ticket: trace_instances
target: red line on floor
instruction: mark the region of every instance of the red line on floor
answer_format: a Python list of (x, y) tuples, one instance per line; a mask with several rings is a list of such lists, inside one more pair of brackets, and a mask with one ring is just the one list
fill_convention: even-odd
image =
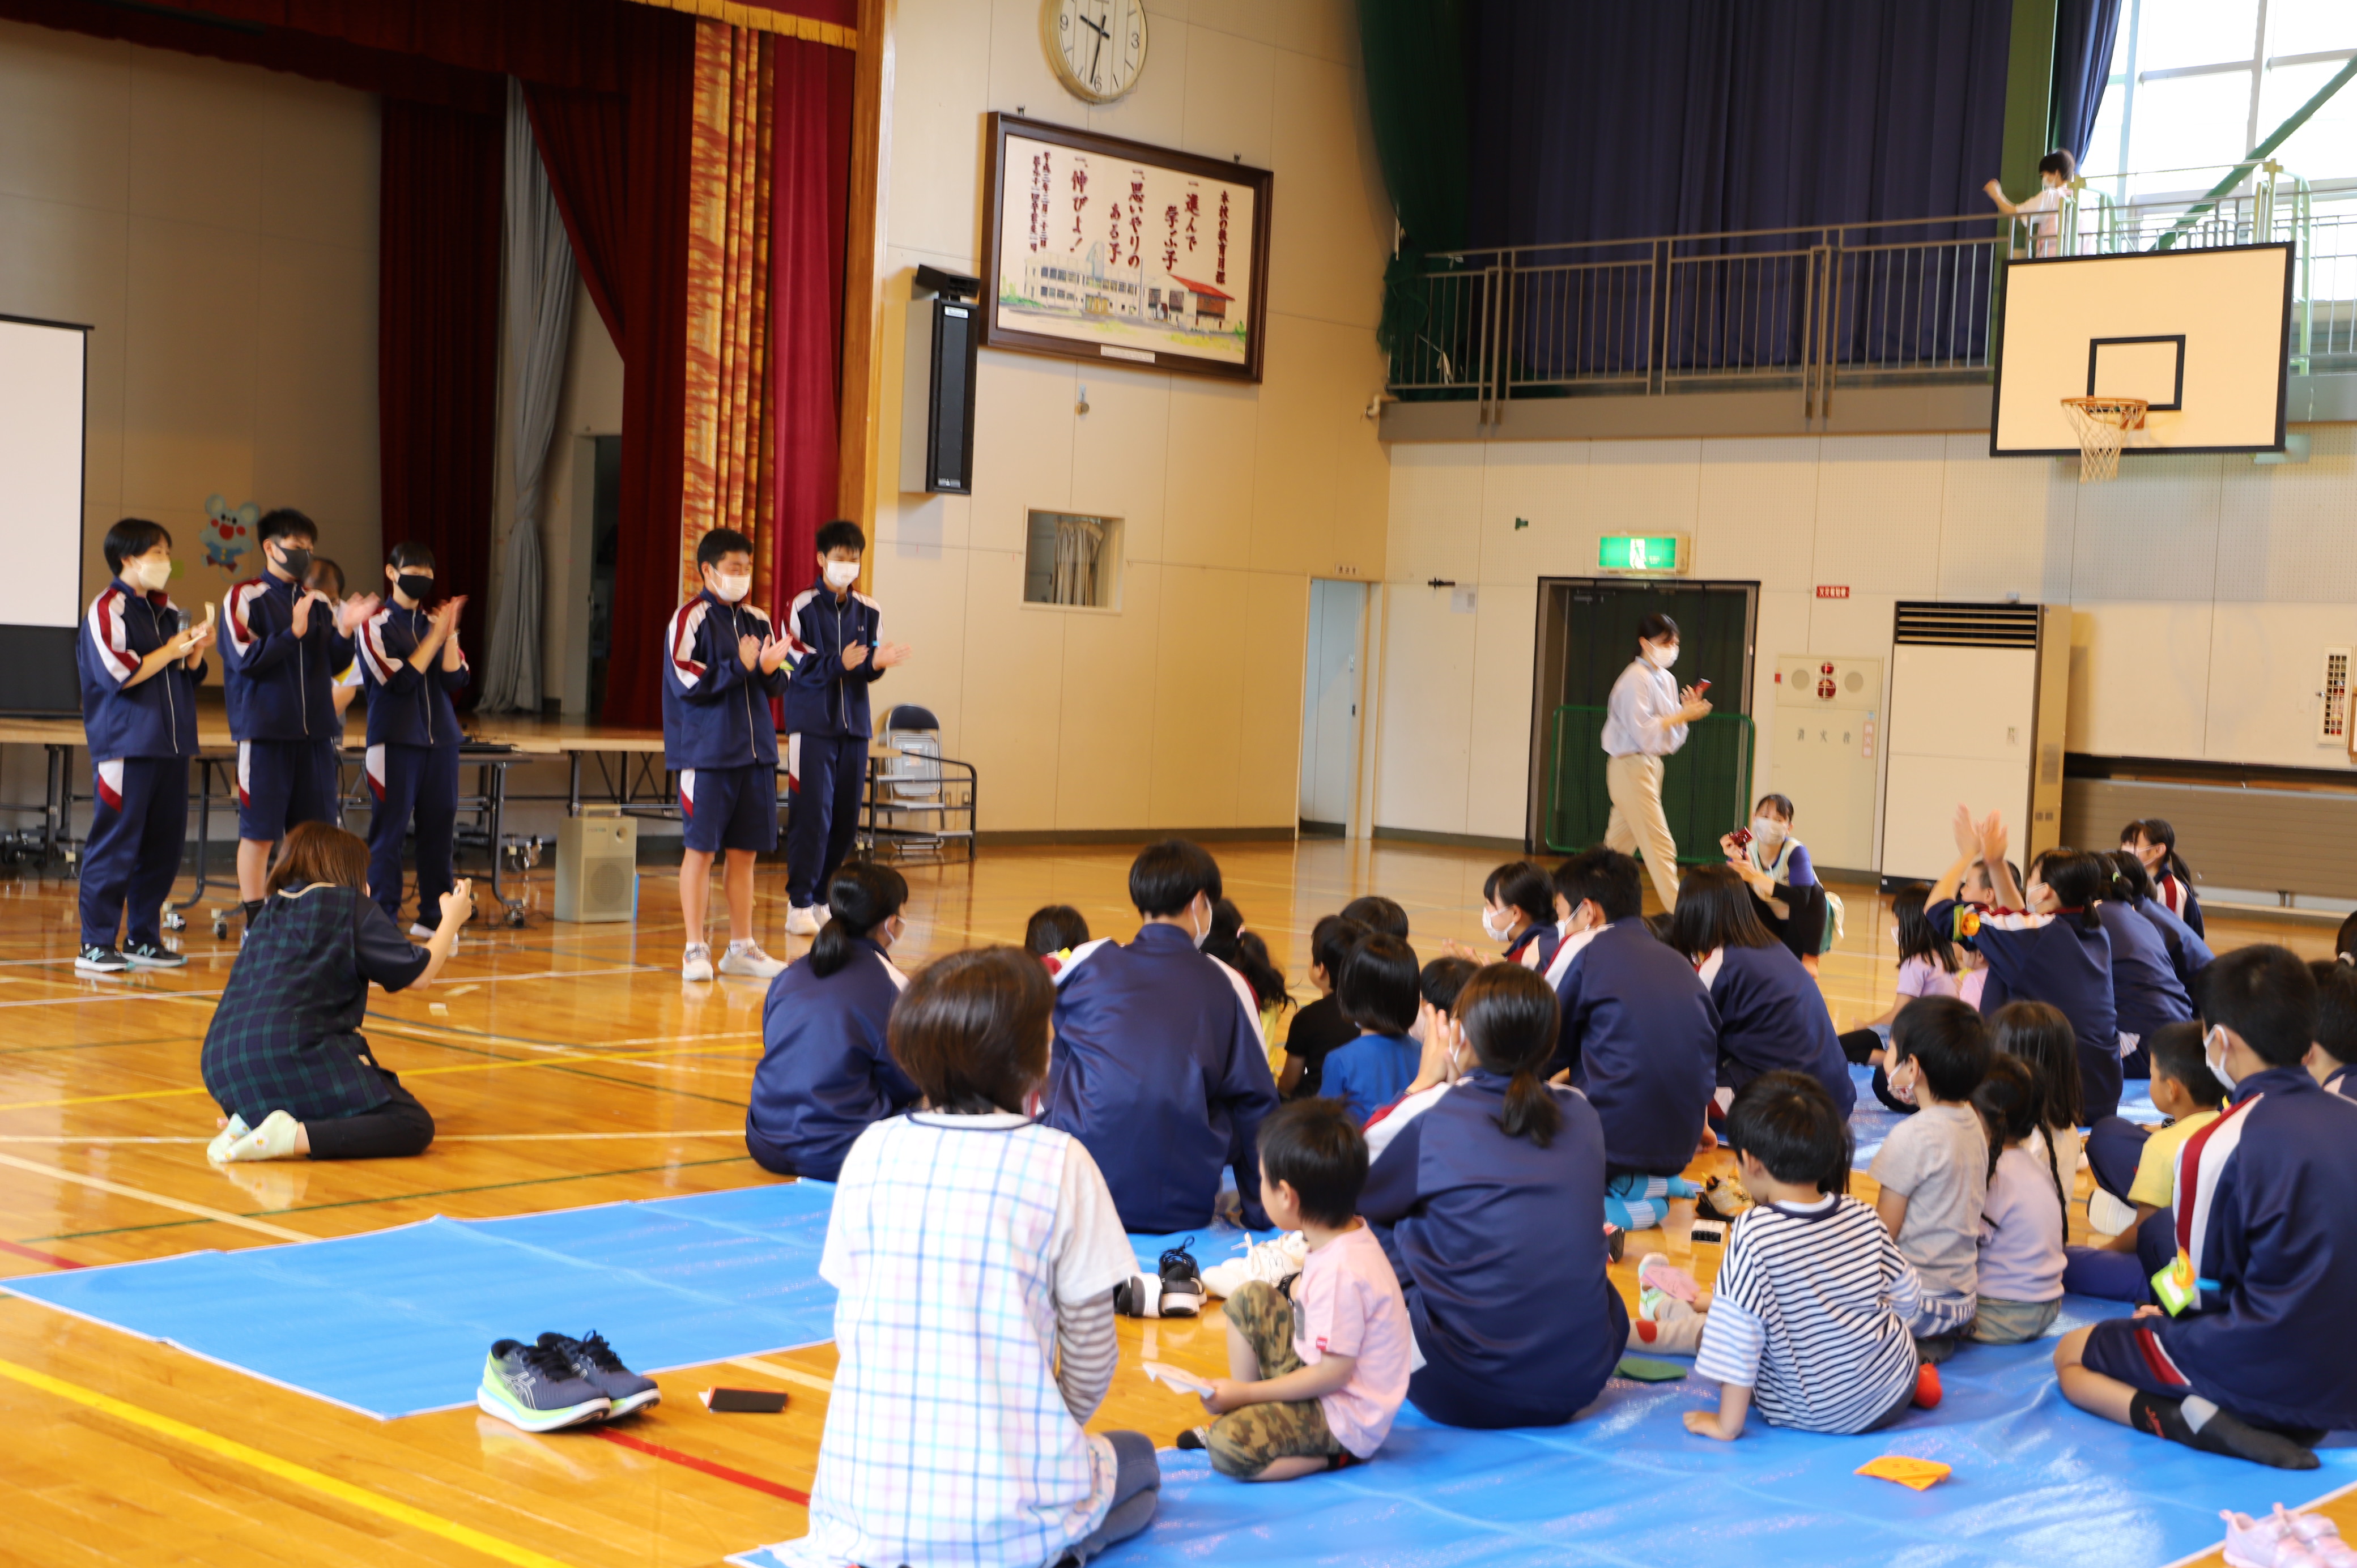
[(0, 1239), (0, 1251), (66, 1270), (81, 1269), (85, 1265), (11, 1241)]
[(806, 1492), (711, 1461), (645, 1441), (606, 1426), (596, 1429), (596, 1436), (639, 1452), (805, 1507), (811, 1502)]

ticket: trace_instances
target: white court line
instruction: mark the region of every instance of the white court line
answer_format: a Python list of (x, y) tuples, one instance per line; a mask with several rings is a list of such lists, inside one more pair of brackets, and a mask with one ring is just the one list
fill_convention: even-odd
[(2, 1154), (0, 1165), (115, 1195), (290, 1241), (312, 1241), (320, 1238), (224, 1211)]
[[(436, 1144), (597, 1141), (742, 1136), (742, 1127), (669, 1131), (541, 1133), (533, 1134), (437, 1134)], [(130, 1136), (82, 1136), (61, 1134), (0, 1135), (0, 1145), (23, 1144), (62, 1146), (171, 1145), (206, 1145), (210, 1140), (201, 1137)]]
[[(219, 1000), (222, 991), (187, 991), (127, 988), (99, 993), (1, 1002), (0, 1008), (59, 1006), (137, 1000), (191, 1001)], [(602, 969), (552, 971), (486, 977), (471, 984), (494, 986), (502, 983), (554, 979), (572, 979), (662, 972), (646, 965), (630, 965)]]

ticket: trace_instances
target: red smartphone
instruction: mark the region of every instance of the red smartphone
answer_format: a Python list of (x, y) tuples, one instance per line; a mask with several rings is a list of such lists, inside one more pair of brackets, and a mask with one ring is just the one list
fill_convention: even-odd
[(1752, 833), (1747, 826), (1736, 829), (1730, 836), (1731, 842), (1738, 848), (1747, 848), (1752, 840)]
[(1697, 696), (1706, 693), (1712, 683), (1707, 678), (1697, 680), (1694, 684), (1693, 689)]

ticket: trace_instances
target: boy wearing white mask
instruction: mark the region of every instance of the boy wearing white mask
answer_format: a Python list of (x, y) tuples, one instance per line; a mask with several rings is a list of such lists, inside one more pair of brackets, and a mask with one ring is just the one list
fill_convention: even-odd
[(2011, 202), (1997, 180), (1986, 181), (1983, 188), (2001, 212), (2010, 217), (2029, 216), (2031, 220), (2033, 254), (2041, 258), (2059, 255), (2059, 215), (2071, 197), (2070, 186), (2075, 176), (2075, 160), (2069, 151), (2058, 148), (2040, 158), (2039, 165), (2040, 190), (2020, 203)]
[[(747, 602), (752, 585), (752, 542), (739, 532), (716, 528), (703, 535), (696, 553), (704, 590), (675, 611), (666, 632), (662, 696), (666, 766), (677, 772), (684, 830), (680, 894), (686, 940), (681, 973), (687, 982), (710, 982), (716, 972), (768, 980), (786, 967), (762, 951), (753, 936), (753, 883), (757, 855), (776, 847), (777, 732), (770, 700), (785, 693), (790, 639), (775, 632), (766, 613)], [(730, 942), (716, 966), (705, 938), (712, 863), (725, 849)]]
[(888, 669), (906, 660), (909, 648), (878, 640), (880, 608), (873, 598), (856, 591), (866, 541), (857, 524), (840, 518), (822, 524), (815, 536), (819, 580), (796, 596), (786, 617), (792, 666), (783, 718), (791, 741), (789, 774), (793, 796), (788, 839), (789, 934), (815, 935), (823, 918), (820, 897), (854, 843), (866, 771), (866, 753), (872, 733), (867, 688)]
[(1608, 757), (1606, 779), (1611, 808), (1603, 844), (1625, 855), (1640, 852), (1665, 910), (1675, 908), (1678, 880), (1675, 843), (1663, 812), (1661, 792), (1664, 760), (1684, 744), (1689, 725), (1710, 714), (1712, 705), (1693, 687), (1680, 691), (1669, 672), (1679, 654), (1679, 630), (1674, 618), (1654, 612), (1639, 622), (1639, 653), (1611, 687), (1601, 742)]
[[(94, 776), (92, 820), (80, 880), (81, 945), (74, 968), (83, 973), (117, 973), (128, 968), (178, 968), (186, 958), (163, 947), (160, 929), (161, 907), (179, 869), (186, 832), (188, 761), (197, 747), (195, 690), (206, 676), (205, 653), (213, 635), (213, 617), (192, 628), (166, 591), (172, 571), (171, 536), (161, 525), (142, 519), (124, 519), (110, 529), (102, 548), (113, 578), (92, 602), (76, 646), (86, 736)], [(118, 950), (115, 937), (128, 903), (128, 938)]]

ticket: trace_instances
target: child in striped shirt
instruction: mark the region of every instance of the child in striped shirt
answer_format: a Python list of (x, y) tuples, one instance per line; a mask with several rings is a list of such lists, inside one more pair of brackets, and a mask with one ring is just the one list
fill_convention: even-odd
[(1721, 1384), (1718, 1409), (1685, 1412), (1688, 1431), (1724, 1441), (1738, 1438), (1753, 1402), (1770, 1424), (1830, 1434), (1854, 1434), (1889, 1427), (1915, 1402), (1937, 1402), (1937, 1371), (1919, 1364), (1908, 1326), (1919, 1293), (1916, 1275), (1873, 1208), (1846, 1194), (1851, 1147), (1846, 1125), (1822, 1085), (1807, 1075), (1781, 1069), (1760, 1076), (1737, 1094), (1727, 1113), (1727, 1133), (1746, 1186), (1759, 1203), (1734, 1221), (1701, 1335), (1695, 1374)]

